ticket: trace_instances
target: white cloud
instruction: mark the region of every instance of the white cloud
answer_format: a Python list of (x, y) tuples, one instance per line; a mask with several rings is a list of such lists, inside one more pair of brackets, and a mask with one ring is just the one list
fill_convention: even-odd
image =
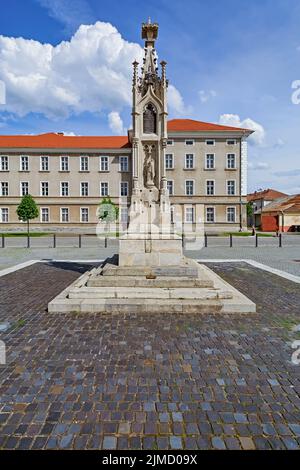
[(258, 162), (252, 163), (254, 162), (248, 162), (248, 168), (252, 170), (262, 170), (269, 169), (270, 167), (268, 163), (262, 162)]
[(42, 7), (46, 8), (50, 16), (65, 25), (68, 30), (72, 29), (82, 23), (90, 23), (94, 21), (94, 16), (91, 10), (89, 3), (85, 0), (36, 0)]
[(255, 121), (249, 118), (242, 120), (240, 119), (239, 115), (233, 114), (224, 114), (220, 116), (219, 123), (225, 125), (250, 129), (256, 131), (249, 138), (249, 142), (255, 145), (262, 146), (265, 141), (265, 130), (263, 126)]
[[(47, 117), (52, 119), (63, 118), (86, 111), (99, 112), (121, 111), (123, 107), (131, 105), (132, 63), (136, 58), (141, 64), (143, 54), (143, 50), (139, 44), (125, 41), (116, 28), (109, 23), (97, 22), (92, 25), (81, 25), (69, 41), (64, 41), (56, 46), (22, 38), (10, 38), (0, 35), (0, 79), (5, 83), (7, 95), (6, 104), (2, 109), (22, 117), (30, 112), (43, 114)], [(174, 86), (170, 84), (169, 91), (169, 99), (170, 109), (180, 115), (187, 111), (182, 96)]]
[(200, 90), (198, 93), (200, 100), (203, 103), (205, 103), (211, 99), (216, 97), (217, 95), (216, 91), (214, 90), (204, 91), (206, 90)]
[(123, 121), (118, 112), (112, 111), (114, 112), (110, 112), (108, 116), (109, 126), (113, 133), (120, 135), (126, 134), (126, 131), (123, 124)]

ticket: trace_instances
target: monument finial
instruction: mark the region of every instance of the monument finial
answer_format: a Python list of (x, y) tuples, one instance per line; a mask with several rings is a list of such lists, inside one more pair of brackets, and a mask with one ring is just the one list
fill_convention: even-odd
[(158, 35), (158, 25), (157, 23), (153, 23), (152, 24), (151, 19), (149, 16), (148, 22), (142, 24), (142, 39), (145, 39), (145, 47), (151, 46), (154, 47), (155, 41), (157, 39)]

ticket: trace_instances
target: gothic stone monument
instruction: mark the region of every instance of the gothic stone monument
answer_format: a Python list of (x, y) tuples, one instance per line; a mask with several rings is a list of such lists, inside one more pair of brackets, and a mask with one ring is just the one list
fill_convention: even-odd
[(119, 257), (105, 262), (101, 267), (86, 273), (49, 303), (48, 310), (52, 312), (145, 313), (250, 313), (256, 310), (256, 305), (206, 267), (184, 256), (182, 250), (182, 240), (171, 228), (170, 206), (165, 167), (165, 151), (167, 143), (167, 94), (166, 63), (161, 61), (161, 74), (159, 75), (154, 45), (158, 34), (158, 25), (150, 22), (142, 25), (142, 37), (145, 41), (145, 53), (141, 76), (139, 76), (137, 62), (133, 62), (133, 125), (130, 134), (132, 145), (132, 191), (128, 231), (119, 239)]

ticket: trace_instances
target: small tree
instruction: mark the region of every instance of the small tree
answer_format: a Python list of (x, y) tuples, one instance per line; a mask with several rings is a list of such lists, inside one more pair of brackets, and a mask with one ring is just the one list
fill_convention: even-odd
[(115, 222), (118, 220), (119, 212), (119, 208), (116, 204), (112, 202), (111, 198), (108, 196), (109, 197), (104, 197), (100, 203), (98, 209), (98, 219), (106, 223), (106, 228), (108, 228), (110, 223)]
[(253, 202), (248, 202), (247, 205), (247, 215), (248, 217), (252, 217), (254, 213), (253, 204)]
[(32, 196), (28, 194), (28, 195), (23, 196), (21, 202), (17, 208), (17, 213), (19, 220), (28, 222), (27, 223), (27, 234), (29, 237), (29, 224), (30, 220), (35, 219), (39, 214), (38, 208)]

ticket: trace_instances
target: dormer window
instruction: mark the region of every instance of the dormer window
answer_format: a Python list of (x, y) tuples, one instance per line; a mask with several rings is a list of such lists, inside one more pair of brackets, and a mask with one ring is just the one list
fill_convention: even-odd
[(144, 134), (156, 134), (156, 114), (157, 116), (156, 108), (150, 103), (146, 105), (143, 116), (143, 130)]

